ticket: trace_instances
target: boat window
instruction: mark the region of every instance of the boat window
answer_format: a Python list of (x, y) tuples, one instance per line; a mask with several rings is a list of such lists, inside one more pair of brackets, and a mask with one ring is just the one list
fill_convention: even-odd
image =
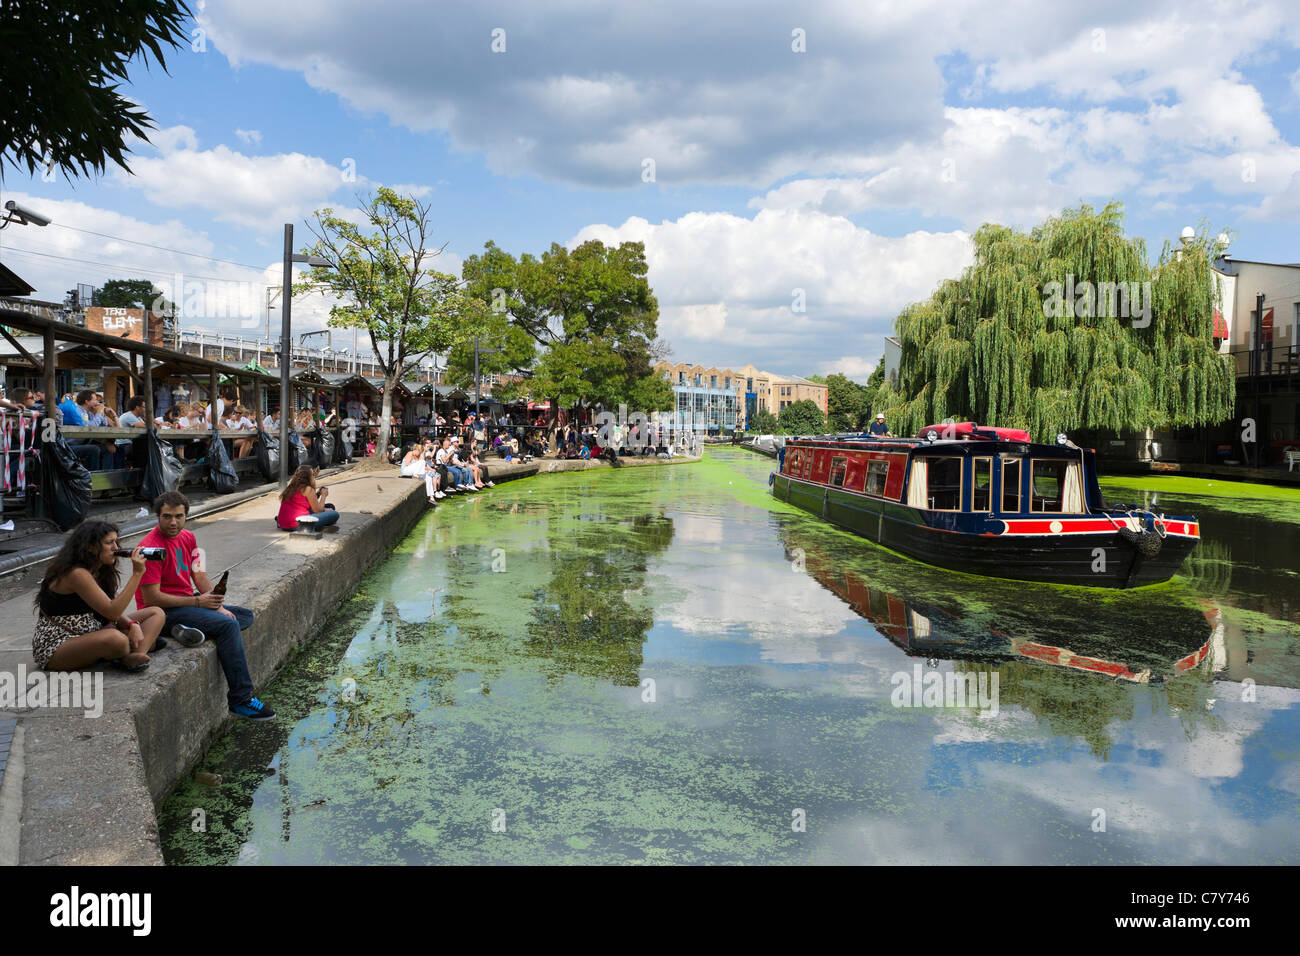
[(1079, 463), (1062, 460), (1034, 460), (1031, 464), (1031, 509), (1036, 512), (1080, 513), (1084, 511), (1083, 505)]
[(830, 473), (830, 485), (838, 487), (843, 487), (847, 466), (848, 457), (832, 457)]
[(929, 459), (927, 493), (929, 510), (960, 510), (961, 500), (962, 459), (955, 457), (937, 457)]
[(884, 496), (888, 473), (889, 462), (880, 460), (873, 460), (868, 462), (865, 487), (865, 492), (870, 495)]
[(991, 508), (991, 488), (992, 458), (973, 458), (973, 464), (974, 470), (973, 483), (972, 512), (989, 512)]
[(1021, 463), (1019, 459), (1003, 460), (1002, 485), (1002, 512), (1020, 513), (1020, 491)]

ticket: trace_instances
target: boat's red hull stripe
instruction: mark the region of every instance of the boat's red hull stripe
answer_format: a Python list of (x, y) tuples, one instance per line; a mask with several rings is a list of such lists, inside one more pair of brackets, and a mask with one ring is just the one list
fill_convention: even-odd
[[(1041, 536), (1079, 534), (1093, 534), (1117, 531), (1119, 526), (1108, 519), (1064, 517), (1060, 518), (1026, 519), (1001, 519), (1005, 527), (1000, 534), (1004, 536)], [(1156, 525), (1162, 525), (1166, 533), (1180, 536), (1199, 537), (1198, 522), (1159, 520)]]
[(1140, 680), (1140, 675), (1133, 672), (1126, 666), (1120, 663), (1079, 655), (1075, 655), (1066, 649), (1032, 642), (1028, 642), (1017, 648), (1022, 655), (1054, 664), (1108, 675), (1131, 680)]
[(1198, 665), (1205, 659), (1209, 652), (1210, 646), (1209, 641), (1202, 647), (1175, 663), (1175, 668), (1181, 671), (1190, 669)]

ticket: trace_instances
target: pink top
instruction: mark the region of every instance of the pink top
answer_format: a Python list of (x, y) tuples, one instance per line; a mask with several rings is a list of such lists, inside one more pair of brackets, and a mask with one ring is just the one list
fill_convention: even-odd
[(298, 491), (290, 498), (282, 502), (277, 519), (278, 526), (283, 530), (296, 530), (298, 518), (312, 513), (311, 507), (305, 495)]

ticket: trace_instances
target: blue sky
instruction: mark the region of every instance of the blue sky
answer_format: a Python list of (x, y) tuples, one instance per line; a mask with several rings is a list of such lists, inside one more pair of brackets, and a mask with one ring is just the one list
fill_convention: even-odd
[[(309, 239), (303, 221), (315, 207), (352, 207), (355, 193), (386, 183), (430, 201), (447, 272), (490, 240), (515, 253), (543, 251), (552, 242), (644, 240), (672, 359), (807, 374), (839, 370), (861, 379), (880, 355), (894, 315), (970, 262), (969, 234), (987, 220), (1027, 227), (1068, 205), (1123, 200), (1129, 232), (1144, 237), (1153, 255), (1186, 224), (1234, 230), (1237, 258), (1300, 262), (1300, 26), (1286, 1), (1231, 4), (1204, 2), (919, 2), (874, 9), (850, 2), (791, 7), (768, 2), (597, 6), (564, 2), (449, 4), (320, 0), (309, 9), (272, 0), (215, 0), (195, 7), (193, 43), (169, 57), (170, 72), (135, 70), (127, 93), (150, 109), (160, 130), (135, 150), (131, 176), (116, 170), (91, 180), (45, 182), (7, 171), (2, 191), (56, 221), (49, 229), (9, 228), (0, 238), (0, 257), (51, 301), (75, 284), (134, 274), (202, 290), (184, 324), (259, 334), (265, 328), (264, 285), (276, 283), (283, 222), (295, 221), (300, 246)], [(295, 328), (323, 327), (326, 305), (296, 302)], [(113, 241), (89, 233), (139, 240), (223, 262)], [(223, 300), (210, 298), (225, 283), (243, 283)], [(791, 311), (796, 289), (803, 289), (806, 312)]]

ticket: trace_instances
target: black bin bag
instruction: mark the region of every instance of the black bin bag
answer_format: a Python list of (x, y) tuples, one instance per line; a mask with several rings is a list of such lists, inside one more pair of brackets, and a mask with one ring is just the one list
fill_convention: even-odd
[(303, 461), (307, 464), (314, 468), (320, 468), (322, 464), (322, 449), (319, 430), (312, 436), (311, 446), (307, 446), (305, 440), (303, 444), (306, 449), (306, 455)]
[(322, 428), (314, 445), (318, 446), (317, 457), (317, 467), (327, 467), (335, 461), (335, 453), (336, 441), (333, 432)]
[(259, 428), (255, 454), (259, 470), (265, 482), (279, 481), (279, 442), (278, 437)]
[(161, 440), (152, 429), (146, 429), (144, 436), (134, 439), (133, 460), (138, 463), (143, 462), (143, 477), (136, 494), (137, 499), (152, 502), (159, 494), (177, 489), (183, 466), (170, 443)]
[(53, 442), (43, 442), (40, 451), (41, 516), (51, 519), (63, 530), (68, 530), (82, 521), (88, 510), (91, 497), (91, 473), (77, 457), (66, 440), (59, 434)]
[(225, 445), (215, 428), (211, 433), (206, 458), (208, 469), (207, 484), (209, 489), (219, 494), (229, 494), (238, 489), (238, 476), (234, 469)]
[(309, 452), (296, 429), (289, 429), (289, 472), (290, 476), (301, 464), (310, 464)]

